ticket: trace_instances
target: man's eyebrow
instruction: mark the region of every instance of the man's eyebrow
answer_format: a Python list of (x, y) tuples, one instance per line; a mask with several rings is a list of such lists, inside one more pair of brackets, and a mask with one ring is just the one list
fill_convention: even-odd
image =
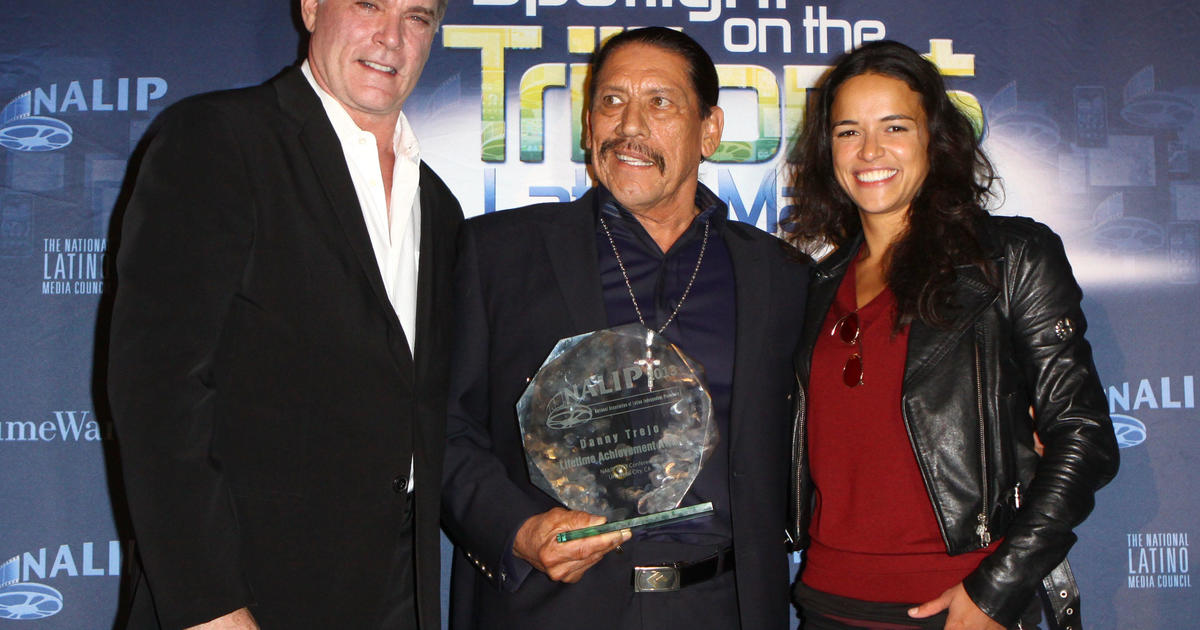
[(430, 16), (431, 17), (436, 17), (437, 13), (436, 9), (424, 6), (425, 5), (416, 5), (418, 6), (413, 6), (407, 9), (406, 12), (413, 13), (418, 13)]
[(596, 90), (614, 91), (623, 92), (629, 91), (622, 84), (615, 82), (607, 82), (605, 83), (600, 83), (596, 85)]
[(683, 89), (667, 85), (663, 85), (661, 86), (655, 86), (649, 87), (646, 91), (652, 94), (676, 94), (686, 92)]

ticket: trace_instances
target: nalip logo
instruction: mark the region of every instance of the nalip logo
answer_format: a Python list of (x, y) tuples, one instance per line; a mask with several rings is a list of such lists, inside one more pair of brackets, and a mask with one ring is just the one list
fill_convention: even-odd
[(1127, 448), (1139, 445), (1145, 441), (1147, 437), (1147, 430), (1145, 425), (1137, 419), (1127, 415), (1114, 413), (1110, 415), (1113, 423), (1115, 435), (1119, 448)]
[(1141, 414), (1175, 413), (1196, 409), (1196, 397), (1195, 378), (1193, 374), (1178, 374), (1158, 377), (1146, 378), (1109, 385), (1106, 389), (1110, 414), (1118, 444), (1122, 448), (1134, 447), (1147, 440), (1147, 427), (1141, 420), (1121, 412), (1137, 412)]
[(0, 147), (19, 152), (45, 152), (67, 147), (74, 138), (74, 131), (69, 124), (48, 114), (60, 115), (75, 112), (88, 113), (148, 111), (150, 102), (164, 97), (168, 90), (167, 80), (159, 77), (122, 77), (115, 80), (98, 78), (84, 81), (75, 80), (67, 83), (61, 92), (57, 83), (27, 91), (8, 102), (0, 112)]
[(65, 608), (65, 598), (58, 588), (42, 583), (48, 581), (62, 589), (62, 580), (116, 577), (121, 575), (123, 559), (131, 556), (132, 541), (124, 545), (117, 540), (63, 544), (54, 547), (45, 547), (16, 555), (0, 565), (0, 619), (17, 620), (36, 620), (56, 615)]

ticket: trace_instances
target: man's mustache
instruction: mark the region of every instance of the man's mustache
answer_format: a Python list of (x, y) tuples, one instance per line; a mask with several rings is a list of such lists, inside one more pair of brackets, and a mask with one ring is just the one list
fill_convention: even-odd
[(599, 153), (602, 159), (610, 152), (618, 148), (627, 150), (630, 152), (641, 154), (650, 160), (657, 168), (661, 174), (665, 174), (665, 159), (661, 154), (651, 148), (632, 141), (617, 139), (612, 139), (601, 142)]

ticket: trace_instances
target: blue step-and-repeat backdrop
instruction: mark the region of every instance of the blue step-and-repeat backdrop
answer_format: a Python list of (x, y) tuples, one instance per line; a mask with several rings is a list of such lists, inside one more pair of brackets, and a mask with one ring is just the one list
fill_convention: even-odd
[[(1004, 203), (996, 212), (1033, 216), (1062, 234), (1084, 294), (1092, 342), (1122, 449), (1121, 473), (1099, 498), (1070, 556), (1082, 586), (1086, 624), (1093, 629), (1200, 628), (1200, 591), (1191, 580), (1190, 536), (1200, 533), (1200, 418), (1196, 410), (1200, 292), (1200, 6), (1190, 0), (1014, 2), (805, 2), (786, 0), (453, 0), (421, 83), (406, 106), (427, 160), (455, 191), (469, 216), (542, 200), (576, 198), (589, 184), (579, 144), (581, 91), (589, 54), (606, 34), (637, 25), (679, 26), (704, 44), (719, 64), (727, 126), (724, 144), (701, 171), (702, 180), (729, 202), (731, 216), (772, 232), (787, 208), (779, 165), (804, 109), (807, 89), (836, 55), (863, 41), (888, 37), (925, 51), (986, 124), (986, 148), (1004, 177)], [(133, 546), (123, 514), (114, 461), (119, 455), (94, 358), (104, 345), (96, 336), (106, 297), (105, 261), (113, 208), (120, 203), (130, 157), (152, 118), (169, 104), (194, 93), (261, 82), (298, 58), (302, 45), (294, 3), (221, 0), (8, 2), (0, 4), (0, 477), (0, 628), (78, 629), (110, 627)]]

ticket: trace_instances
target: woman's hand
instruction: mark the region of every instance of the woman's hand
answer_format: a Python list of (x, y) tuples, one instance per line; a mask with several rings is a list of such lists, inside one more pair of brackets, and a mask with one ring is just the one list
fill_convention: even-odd
[(969, 598), (961, 582), (941, 594), (940, 596), (908, 611), (909, 616), (915, 618), (926, 618), (948, 609), (948, 616), (944, 629), (949, 630), (1005, 630), (1003, 626), (991, 619)]

